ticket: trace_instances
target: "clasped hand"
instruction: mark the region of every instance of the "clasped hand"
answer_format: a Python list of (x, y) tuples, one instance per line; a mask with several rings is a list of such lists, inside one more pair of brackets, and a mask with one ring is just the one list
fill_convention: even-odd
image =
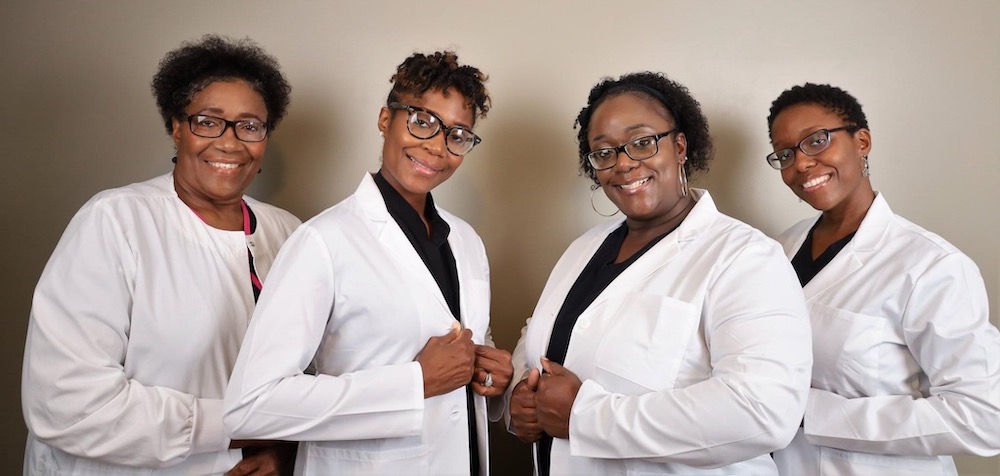
[(557, 363), (542, 357), (541, 362), (543, 373), (534, 368), (529, 372), (528, 376), (516, 385), (512, 393), (510, 405), (511, 428), (521, 441), (531, 443), (539, 440), (544, 433), (556, 438), (569, 438), (569, 421), (573, 404), (582, 384), (580, 380), (574, 373)]

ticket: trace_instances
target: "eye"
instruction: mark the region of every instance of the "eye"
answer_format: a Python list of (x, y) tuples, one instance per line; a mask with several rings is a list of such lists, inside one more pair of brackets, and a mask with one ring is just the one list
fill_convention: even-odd
[(632, 142), (633, 147), (640, 149), (648, 149), (652, 147), (655, 142), (652, 136), (642, 137), (637, 139)]
[(196, 116), (196, 125), (200, 127), (207, 128), (215, 128), (220, 126), (221, 122), (219, 119), (211, 116)]
[(239, 123), (239, 127), (244, 130), (251, 132), (258, 132), (264, 128), (264, 123), (259, 122), (255, 121), (247, 121)]
[(433, 116), (425, 112), (418, 111), (412, 115), (410, 120), (411, 124), (413, 124), (421, 128), (427, 129), (431, 129), (436, 127), (437, 121)]
[(454, 128), (449, 131), (447, 138), (448, 142), (458, 143), (462, 143), (467, 142), (471, 140), (471, 136), (464, 129), (458, 128)]
[(816, 148), (824, 146), (827, 142), (828, 138), (825, 132), (821, 131), (814, 134), (810, 136), (807, 140), (807, 144), (811, 147)]
[(603, 149), (599, 149), (591, 152), (591, 156), (595, 159), (599, 161), (605, 161), (611, 159), (615, 154), (615, 149), (605, 148)]

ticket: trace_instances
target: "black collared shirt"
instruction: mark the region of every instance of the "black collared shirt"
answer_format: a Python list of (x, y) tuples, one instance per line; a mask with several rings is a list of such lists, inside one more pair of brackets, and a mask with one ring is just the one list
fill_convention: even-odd
[[(432, 275), (443, 295), (454, 318), (460, 321), (460, 310), (459, 283), (456, 262), (448, 241), (450, 226), (437, 213), (431, 194), (428, 192), (424, 213), (431, 226), (430, 236), (420, 215), (405, 199), (383, 176), (380, 171), (372, 176), (386, 204), (388, 212), (400, 227)], [(470, 386), (466, 386), (467, 409), (469, 428), (470, 471), (472, 476), (479, 476), (479, 461), (473, 393)]]

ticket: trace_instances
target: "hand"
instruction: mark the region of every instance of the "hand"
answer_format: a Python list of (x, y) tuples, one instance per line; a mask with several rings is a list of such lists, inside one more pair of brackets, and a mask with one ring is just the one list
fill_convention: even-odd
[[(472, 388), (477, 394), (487, 397), (495, 397), (503, 395), (511, 381), (513, 374), (513, 370), (510, 353), (504, 350), (484, 345), (475, 345), (475, 370), (471, 384)], [(484, 385), (488, 374), (493, 382), (491, 386)]]
[(519, 382), (513, 389), (510, 402), (511, 428), (516, 436), (523, 442), (529, 444), (539, 440), (543, 434), (543, 430), (537, 419), (535, 404), (535, 397), (541, 373), (536, 369), (531, 369), (527, 377)]
[(240, 441), (244, 456), (242, 460), (224, 475), (229, 476), (243, 476), (247, 475), (258, 476), (272, 476), (289, 475), (293, 474), (295, 456), (297, 449), (297, 442), (279, 442), (247, 441)]
[(424, 394), (425, 398), (431, 397), (448, 393), (469, 383), (474, 375), (475, 346), (472, 341), (472, 331), (468, 329), (463, 329), (457, 323), (447, 335), (431, 337), (414, 359), (420, 363), (423, 376)]
[(555, 438), (569, 438), (569, 422), (572, 406), (582, 384), (579, 378), (573, 373), (561, 365), (542, 357), (541, 363), (545, 373), (541, 376), (535, 396), (536, 413), (542, 429), (549, 435)]

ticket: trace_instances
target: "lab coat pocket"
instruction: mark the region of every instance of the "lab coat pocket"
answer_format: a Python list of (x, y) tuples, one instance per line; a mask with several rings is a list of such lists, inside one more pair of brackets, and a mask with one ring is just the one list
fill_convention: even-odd
[(417, 437), (314, 443), (308, 447), (308, 474), (323, 475), (344, 474), (371, 475), (394, 474), (427, 474), (429, 467), (429, 448), (421, 442), (421, 437)]
[(688, 303), (660, 295), (640, 292), (634, 292), (625, 296), (617, 310), (612, 306), (608, 307), (610, 321), (602, 336), (595, 355), (595, 375), (600, 383), (610, 391), (626, 394), (639, 394), (673, 388), (683, 361), (684, 354), (692, 334), (698, 328), (699, 316), (695, 307)]
[(810, 315), (813, 331), (813, 346), (814, 360), (812, 380), (812, 387), (833, 392), (848, 398), (875, 396), (878, 388), (880, 346), (886, 343), (897, 345), (902, 342), (901, 336), (894, 332), (887, 319), (881, 317), (861, 314), (831, 307), (813, 302), (810, 306)]
[(878, 476), (941, 476), (955, 474), (953, 469), (938, 457), (924, 457), (883, 455), (839, 450), (834, 448), (822, 447), (820, 457), (820, 476), (851, 476), (855, 475)]

